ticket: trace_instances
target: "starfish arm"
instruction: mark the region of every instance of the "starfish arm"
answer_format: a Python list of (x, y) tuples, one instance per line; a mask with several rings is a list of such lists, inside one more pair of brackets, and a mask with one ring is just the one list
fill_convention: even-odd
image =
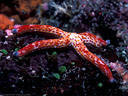
[(75, 42), (75, 39), (72, 43), (72, 45), (75, 49), (79, 55), (85, 58), (95, 65), (97, 67), (104, 73), (105, 73), (105, 74), (109, 79), (111, 83), (112, 81), (113, 83), (114, 79), (110, 70), (108, 66), (99, 58), (95, 55), (93, 54), (89, 51), (88, 50), (86, 46), (85, 46), (83, 42), (76, 42), (77, 40)]
[(45, 33), (49, 33), (59, 36), (63, 36), (63, 37), (67, 35), (68, 33), (56, 27), (55, 27), (48, 25), (21, 25), (23, 26), (19, 26), (19, 27), (12, 30), (13, 33), (18, 34), (22, 34), (28, 32), (34, 32), (32, 31), (36, 32), (37, 31)]
[(106, 46), (107, 44), (108, 43), (95, 35), (90, 33), (84, 32), (85, 33), (80, 33), (80, 35), (81, 35), (84, 42), (85, 43), (90, 43), (95, 46), (97, 47)]
[(12, 53), (16, 56), (23, 56), (29, 53), (34, 50), (41, 48), (60, 48), (65, 47), (69, 45), (69, 40), (66, 38), (62, 38), (58, 39), (54, 39), (44, 40), (36, 41), (32, 43), (27, 45), (16, 52)]

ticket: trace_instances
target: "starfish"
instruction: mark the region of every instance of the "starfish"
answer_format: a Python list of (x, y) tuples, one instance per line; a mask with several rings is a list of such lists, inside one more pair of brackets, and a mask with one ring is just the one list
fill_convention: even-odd
[(90, 43), (97, 47), (105, 46), (107, 45), (106, 41), (103, 40), (95, 35), (94, 35), (90, 33), (85, 32), (81, 33), (72, 33), (66, 32), (58, 28), (48, 25), (23, 25), (17, 28), (13, 29), (12, 30), (13, 33), (19, 35), (28, 32), (39, 32), (53, 34), (59, 37), (60, 38), (54, 39), (43, 40), (32, 42), (34, 43), (29, 44), (24, 47), (13, 53), (16, 56), (23, 56), (33, 51), (34, 50), (41, 48), (61, 48), (69, 46), (73, 46), (77, 53), (81, 56), (89, 61), (97, 67), (109, 78), (110, 82), (113, 82), (114, 80), (113, 76), (108, 66), (99, 58), (94, 54), (89, 51), (85, 45), (85, 43)]

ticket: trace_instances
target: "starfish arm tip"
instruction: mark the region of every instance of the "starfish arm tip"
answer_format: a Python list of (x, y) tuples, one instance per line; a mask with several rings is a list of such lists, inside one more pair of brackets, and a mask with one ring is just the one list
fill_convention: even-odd
[(112, 83), (117, 82), (115, 81), (117, 80), (113, 78), (109, 80), (111, 84)]
[(106, 45), (109, 45), (111, 43), (110, 40), (106, 40)]
[(19, 55), (18, 51), (14, 51), (16, 52), (13, 52), (13, 55), (17, 57), (18, 55), (19, 57)]
[(15, 34), (19, 31), (16, 29), (12, 29), (12, 33)]

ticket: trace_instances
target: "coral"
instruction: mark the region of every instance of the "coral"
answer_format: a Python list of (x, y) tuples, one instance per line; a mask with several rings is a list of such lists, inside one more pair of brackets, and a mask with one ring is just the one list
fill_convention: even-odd
[(26, 0), (28, 1), (24, 0), (18, 0), (18, 5), (20, 6), (15, 9), (21, 13), (31, 14), (29, 13), (36, 9), (41, 2), (43, 1), (41, 0)]
[(13, 19), (11, 20), (6, 16), (2, 14), (0, 14), (0, 29), (12, 29), (14, 24), (14, 20)]
[(115, 71), (121, 76), (123, 80), (122, 80), (124, 84), (127, 83), (128, 83), (128, 71), (122, 66), (123, 65), (119, 63), (115, 63), (111, 62), (110, 65), (111, 68)]
[(18, 15), (15, 15), (11, 16), (13, 19), (15, 19), (15, 21), (19, 24), (37, 24), (39, 22), (38, 18), (34, 17), (30, 17), (22, 21), (20, 17)]
[(120, 85), (121, 83), (120, 88), (121, 90), (126, 91), (128, 90), (128, 86), (127, 88), (128, 84), (128, 72), (126, 68), (124, 68), (124, 64), (120, 62), (113, 62), (115, 63), (111, 62), (110, 61), (110, 66), (112, 69), (112, 70), (117, 72), (118, 74), (122, 79), (121, 81), (120, 79)]

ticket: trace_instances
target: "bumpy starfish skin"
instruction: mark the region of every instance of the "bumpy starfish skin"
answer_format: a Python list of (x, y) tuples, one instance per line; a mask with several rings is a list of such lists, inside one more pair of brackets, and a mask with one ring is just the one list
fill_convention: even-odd
[(66, 32), (58, 28), (48, 25), (24, 25), (17, 28), (18, 29), (13, 29), (12, 32), (17, 34), (21, 34), (27, 32), (36, 32), (36, 31), (44, 33), (50, 33), (58, 36), (61, 38), (55, 39), (43, 40), (32, 42), (34, 43), (29, 44), (21, 49), (14, 53), (14, 55), (19, 56), (23, 56), (27, 54), (36, 49), (43, 48), (60, 48), (65, 47), (70, 45), (74, 47), (74, 48), (80, 56), (84, 57), (85, 58), (91, 62), (96, 66), (103, 72), (105, 73), (105, 74), (109, 79), (112, 83), (114, 80), (114, 79), (110, 70), (108, 66), (99, 58), (95, 55), (90, 52), (84, 44), (85, 43), (90, 43), (96, 46), (97, 47), (99, 47), (107, 45), (106, 41), (103, 40), (90, 33), (85, 32), (83, 33), (78, 34), (76, 33), (72, 33)]
[(97, 47), (106, 46), (107, 45), (106, 41), (102, 40), (102, 39), (97, 37), (94, 35), (90, 33), (84, 32), (85, 33), (80, 33), (81, 36), (82, 34), (82, 38), (84, 41), (84, 43), (91, 43), (91, 44), (96, 46)]

